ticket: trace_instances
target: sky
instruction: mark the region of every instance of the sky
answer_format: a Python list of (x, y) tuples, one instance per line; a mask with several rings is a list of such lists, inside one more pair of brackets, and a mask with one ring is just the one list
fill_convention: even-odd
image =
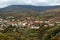
[(60, 0), (0, 0), (0, 8), (2, 8), (12, 5), (27, 5), (40, 6), (51, 6), (60, 5)]

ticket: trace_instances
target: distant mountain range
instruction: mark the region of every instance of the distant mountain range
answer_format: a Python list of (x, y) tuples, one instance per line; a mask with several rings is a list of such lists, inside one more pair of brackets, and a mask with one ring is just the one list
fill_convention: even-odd
[[(9, 14), (9, 12), (12, 16), (12, 13), (20, 14), (35, 14), (46, 11), (47, 10), (55, 9), (60, 8), (60, 6), (37, 6), (25, 5), (12, 5), (4, 8), (0, 8), (0, 14)], [(13, 15), (14, 15), (15, 14), (13, 14)]]
[(28, 9), (36, 11), (44, 11), (57, 8), (60, 8), (60, 6), (38, 6), (26, 5), (13, 5), (9, 6), (2, 9), (7, 9), (11, 8), (11, 10), (13, 10), (17, 8), (21, 8)]

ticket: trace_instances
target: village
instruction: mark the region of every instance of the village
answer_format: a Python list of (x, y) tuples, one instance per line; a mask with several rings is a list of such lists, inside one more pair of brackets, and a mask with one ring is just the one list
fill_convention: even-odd
[(60, 26), (60, 22), (58, 22), (51, 20), (46, 20), (48, 21), (44, 20), (46, 21), (40, 20), (35, 20), (34, 18), (28, 17), (27, 17), (23, 20), (17, 19), (13, 16), (8, 16), (10, 17), (4, 18), (0, 17), (0, 30), (3, 30), (11, 26), (17, 28), (26, 28), (35, 29), (39, 29), (41, 27), (53, 27), (57, 25)]

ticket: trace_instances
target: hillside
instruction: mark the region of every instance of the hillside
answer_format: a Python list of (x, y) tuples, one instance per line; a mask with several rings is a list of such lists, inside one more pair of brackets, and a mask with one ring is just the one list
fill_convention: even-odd
[(12, 5), (4, 8), (0, 8), (0, 13), (11, 12), (24, 13), (28, 12), (29, 11), (35, 11), (33, 12), (37, 11), (35, 12), (41, 12), (52, 9), (60, 8), (60, 6), (38, 6), (26, 5)]
[(50, 10), (60, 8), (60, 6), (38, 6), (26, 5), (12, 5), (7, 7), (3, 8), (0, 8), (0, 15), (5, 16), (10, 16), (8, 15), (12, 16), (10, 15), (15, 16), (25, 15), (28, 14), (28, 15), (31, 14), (35, 15), (38, 14), (43, 14), (39, 12), (42, 12), (47, 13), (43, 11)]
[(37, 6), (25, 5), (12, 5), (4, 8), (0, 8), (0, 16), (5, 16), (3, 17), (8, 16), (25, 16), (23, 17), (30, 15), (38, 16), (36, 15), (38, 14), (44, 14), (39, 16), (42, 16), (42, 19), (46, 20), (54, 18), (52, 19), (60, 19), (60, 6)]
[(23, 15), (30, 14), (34, 15), (32, 14), (36, 14), (40, 13), (29, 9), (23, 8), (19, 6), (10, 6), (0, 9), (0, 15), (5, 16), (18, 16)]
[(12, 5), (8, 7), (18, 7), (19, 9), (19, 7), (32, 10), (36, 11), (41, 12), (52, 9), (59, 8), (60, 8), (60, 6), (38, 6), (26, 5)]
[(60, 20), (60, 8), (58, 8), (56, 9), (48, 10), (44, 12), (40, 12), (42, 13), (42, 17), (48, 20), (52, 19), (58, 21)]

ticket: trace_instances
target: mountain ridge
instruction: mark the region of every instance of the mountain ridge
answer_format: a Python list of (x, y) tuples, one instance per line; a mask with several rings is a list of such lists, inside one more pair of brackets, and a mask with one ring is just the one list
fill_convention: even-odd
[[(28, 9), (36, 11), (43, 11), (52, 9), (59, 8), (60, 8), (60, 6), (38, 6), (26, 5), (10, 5), (12, 6), (5, 7), (5, 8), (12, 7), (16, 8), (16, 7), (20, 8), (19, 7), (21, 8)], [(1, 8), (1, 9), (5, 9), (3, 8)]]
[(1, 14), (4, 15), (2, 14), (7, 15), (5, 14), (9, 15), (10, 13), (10, 15), (14, 14), (18, 15), (25, 14), (41, 14), (41, 12), (46, 12), (44, 11), (55, 9), (60, 8), (60, 6), (37, 6), (25, 5), (13, 5), (3, 8), (0, 9), (0, 16)]

